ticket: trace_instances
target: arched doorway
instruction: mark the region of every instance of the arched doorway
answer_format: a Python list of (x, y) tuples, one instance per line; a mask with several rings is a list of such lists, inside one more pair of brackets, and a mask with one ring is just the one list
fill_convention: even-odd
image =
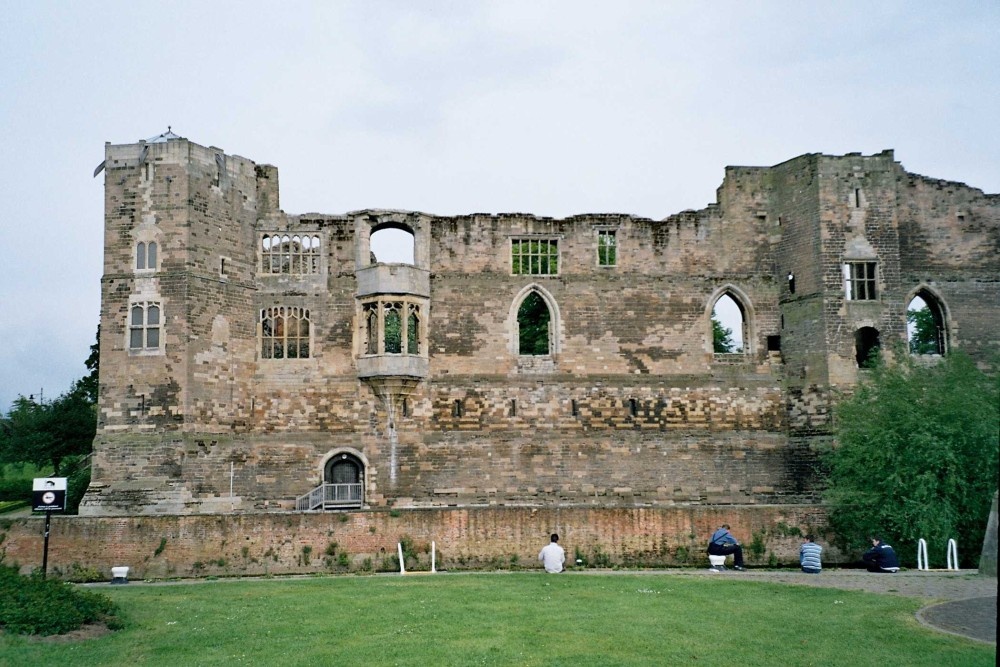
[(324, 468), (324, 509), (359, 507), (363, 504), (364, 473), (364, 466), (361, 460), (349, 453), (342, 452), (335, 455), (328, 460)]

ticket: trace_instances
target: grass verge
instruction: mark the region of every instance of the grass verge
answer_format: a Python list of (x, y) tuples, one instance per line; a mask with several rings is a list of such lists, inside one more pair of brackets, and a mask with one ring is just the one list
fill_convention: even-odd
[(72, 645), (43, 644), (16, 637), (0, 637), (0, 664), (148, 665), (307, 665), (330, 664), (408, 665), (833, 665), (995, 665), (995, 648), (924, 629), (914, 618), (919, 600), (854, 592), (723, 579), (684, 579), (667, 575), (547, 575), (530, 573), (391, 577), (344, 577), (120, 587), (101, 589), (118, 603), (126, 618), (126, 628), (112, 635)]

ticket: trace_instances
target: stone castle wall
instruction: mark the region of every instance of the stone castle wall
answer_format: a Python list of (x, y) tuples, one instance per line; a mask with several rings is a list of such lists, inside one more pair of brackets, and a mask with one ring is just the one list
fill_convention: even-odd
[[(91, 487), (81, 511), (96, 514), (288, 510), (298, 497), (324, 481), (324, 467), (334, 455), (348, 454), (363, 465), (364, 506), (553, 506), (664, 507), (695, 503), (809, 503), (818, 499), (817, 448), (829, 444), (831, 403), (858, 380), (855, 330), (873, 327), (889, 357), (906, 343), (906, 305), (918, 289), (930, 290), (945, 311), (950, 346), (981, 355), (997, 348), (999, 198), (965, 186), (907, 174), (889, 151), (873, 156), (806, 155), (772, 167), (728, 167), (715, 204), (656, 220), (612, 213), (553, 219), (518, 213), (443, 217), (413, 212), (370, 210), (337, 215), (290, 215), (280, 211), (277, 169), (179, 139), (107, 147), (105, 273), (103, 280), (100, 413)], [(420, 306), (419, 351), (400, 355), (367, 352), (365, 302), (377, 297)], [(310, 314), (309, 358), (272, 359), (261, 353), (262, 310), (291, 307)], [(318, 237), (321, 249), (314, 274), (294, 275), (264, 271), (263, 235)], [(553, 319), (549, 355), (527, 356), (518, 353), (518, 305), (532, 291), (544, 298)], [(744, 312), (746, 350), (719, 356), (712, 351), (711, 308), (723, 293), (737, 300)], [(558, 244), (559, 270), (555, 275), (517, 275), (511, 269), (511, 243), (519, 239), (549, 239)], [(385, 226), (405, 229), (414, 237), (414, 267), (372, 263), (369, 236)], [(137, 302), (162, 308), (162, 343), (156, 350), (130, 348), (131, 313)], [(878, 299), (854, 302), (845, 298), (843, 266), (847, 260), (878, 263)], [(158, 242), (159, 262), (153, 269), (136, 269), (137, 242)], [(598, 234), (615, 232), (617, 260), (612, 267), (598, 263)]]

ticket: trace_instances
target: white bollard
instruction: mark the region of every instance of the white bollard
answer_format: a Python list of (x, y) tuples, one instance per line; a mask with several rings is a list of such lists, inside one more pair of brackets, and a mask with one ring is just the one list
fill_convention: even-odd
[(947, 549), (947, 570), (959, 570), (956, 540), (952, 538), (948, 540)]
[(929, 569), (927, 553), (927, 544), (925, 538), (919, 538), (917, 550), (917, 566), (918, 570), (927, 570)]
[(431, 572), (434, 573), (436, 572), (436, 548), (435, 543), (436, 542), (432, 541), (431, 548)]
[(405, 575), (405, 570), (403, 552), (402, 548), (401, 543), (397, 543), (400, 572), (401, 575)]

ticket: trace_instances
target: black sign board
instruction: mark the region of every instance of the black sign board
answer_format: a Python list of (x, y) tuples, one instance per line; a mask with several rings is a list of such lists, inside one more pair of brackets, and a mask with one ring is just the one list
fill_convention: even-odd
[(61, 512), (65, 510), (65, 505), (67, 485), (67, 478), (35, 478), (33, 482), (32, 501), (32, 511)]

